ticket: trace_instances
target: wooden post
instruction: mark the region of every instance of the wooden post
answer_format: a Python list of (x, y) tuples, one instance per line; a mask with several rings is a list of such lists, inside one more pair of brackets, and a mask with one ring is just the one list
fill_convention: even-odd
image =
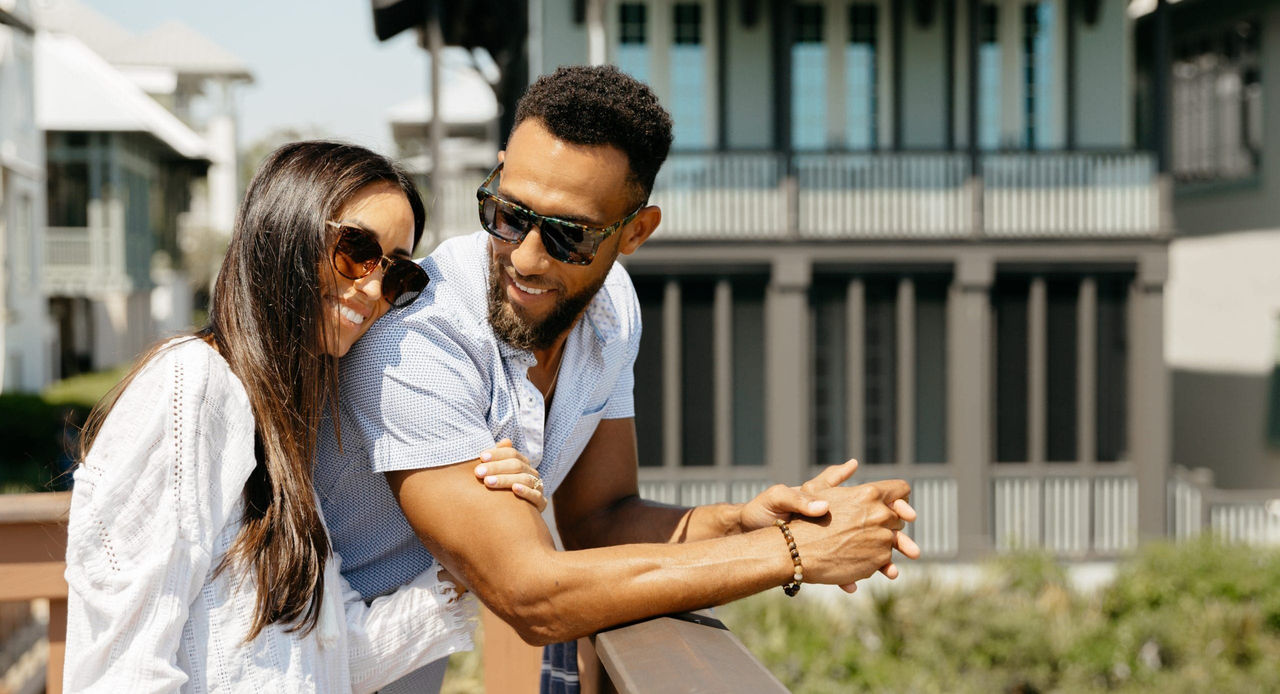
[(483, 671), (486, 691), (514, 694), (537, 694), (540, 686), (541, 648), (529, 645), (522, 640), (512, 628), (486, 608), (482, 612), (482, 624), (484, 636), (483, 653)]
[(49, 599), (48, 654), (46, 690), (49, 694), (61, 694), (65, 643), (68, 587), (64, 577), (66, 548), (66, 523), (70, 502), (70, 492), (5, 495), (0, 501), (0, 570), (0, 601), (29, 601), (39, 599)]
[(49, 599), (48, 644), (46, 680), (46, 694), (59, 694), (63, 691), (62, 680), (65, 655), (67, 620), (67, 601), (65, 597)]

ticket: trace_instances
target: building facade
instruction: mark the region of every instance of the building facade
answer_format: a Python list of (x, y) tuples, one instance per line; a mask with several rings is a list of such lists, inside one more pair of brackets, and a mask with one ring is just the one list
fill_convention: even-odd
[(52, 330), (46, 315), (41, 284), (43, 273), (42, 233), (45, 202), (44, 182), (45, 174), (43, 137), (35, 120), (34, 43), (35, 32), (31, 4), (28, 0), (0, 1), (0, 360), (0, 391), (37, 391), (53, 376), (49, 355)]
[[(1141, 82), (1149, 87), (1155, 74), (1168, 74), (1168, 151), (1177, 233), (1171, 245), (1167, 345), (1173, 385), (1173, 462), (1181, 467), (1206, 470), (1217, 487), (1234, 490), (1280, 490), (1280, 271), (1280, 131), (1265, 120), (1280, 89), (1280, 8), (1269, 2), (1184, 0), (1149, 13), (1140, 20), (1138, 36), (1152, 60), (1141, 64)], [(1141, 103), (1153, 111), (1160, 102), (1147, 90)], [(1274, 517), (1267, 521), (1280, 542), (1280, 522)], [(1164, 54), (1153, 50), (1163, 42)]]
[(168, 22), (137, 36), (76, 0), (42, 4), (37, 14), (36, 125), (43, 133), (47, 163), (47, 226), (43, 248), (46, 269), (41, 284), (55, 328), (55, 374), (59, 377), (126, 364), (157, 339), (192, 327), (198, 294), (207, 294), (231, 231), (240, 194), (234, 89), (253, 78), (241, 61), (180, 22)]
[(966, 559), (1013, 547), (1040, 547), (1073, 558), (1112, 556), (1169, 531), (1169, 387), (1162, 347), (1170, 213), (1156, 158), (1134, 139), (1134, 28), (1123, 1), (1035, 2), (660, 0), (603, 3), (599, 23), (591, 26), (583, 2), (544, 0), (531, 3), (531, 69), (536, 75), (598, 55), (651, 84), (675, 118), (675, 147), (651, 200), (663, 208), (663, 225), (644, 249), (626, 261), (641, 299), (645, 329), (635, 388), (644, 495), (684, 503), (747, 498), (770, 480), (797, 484), (828, 464), (859, 458), (859, 480), (901, 476), (913, 482), (922, 520), (912, 531), (932, 559)]

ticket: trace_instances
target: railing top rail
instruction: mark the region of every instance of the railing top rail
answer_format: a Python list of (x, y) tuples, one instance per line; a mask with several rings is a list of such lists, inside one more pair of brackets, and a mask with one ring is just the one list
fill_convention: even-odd
[(596, 651), (613, 684), (620, 694), (651, 694), (679, 691), (734, 694), (749, 693), (784, 693), (788, 691), (743, 645), (725, 626), (706, 611), (655, 618), (602, 632), (596, 636)]
[(48, 492), (42, 493), (7, 494), (0, 495), (0, 524), (37, 523), (57, 523), (66, 520), (69, 511), (71, 496), (71, 492)]
[[(875, 149), (822, 148), (824, 149), (798, 149), (790, 152), (792, 156), (837, 155), (851, 154), (893, 156), (898, 155), (938, 155), (968, 157), (972, 154), (968, 150), (958, 149), (916, 148), (890, 149)], [(1109, 148), (1070, 149), (1021, 149), (1015, 148), (982, 150), (977, 153), (979, 157), (998, 156), (1077, 155), (1129, 155), (1154, 156), (1154, 153), (1143, 149), (1117, 147)], [(705, 156), (710, 155), (787, 155), (784, 150), (765, 148), (743, 148), (719, 149), (709, 148), (687, 149), (671, 149), (669, 156), (676, 157), (687, 155)]]

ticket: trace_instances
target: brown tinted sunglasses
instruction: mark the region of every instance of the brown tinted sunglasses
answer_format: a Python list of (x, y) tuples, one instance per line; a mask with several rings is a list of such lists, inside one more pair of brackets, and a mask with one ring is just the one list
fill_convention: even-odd
[(338, 239), (330, 256), (334, 269), (345, 278), (355, 280), (366, 277), (379, 267), (384, 271), (381, 285), (383, 298), (393, 307), (403, 307), (413, 302), (429, 283), (429, 276), (421, 266), (411, 260), (392, 258), (384, 255), (377, 237), (371, 232), (356, 226), (329, 221), (330, 225), (338, 228)]

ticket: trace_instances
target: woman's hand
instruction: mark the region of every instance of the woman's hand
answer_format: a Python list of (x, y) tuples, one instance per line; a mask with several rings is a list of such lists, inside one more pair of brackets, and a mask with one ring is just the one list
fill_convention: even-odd
[(479, 457), (482, 462), (475, 469), (476, 477), (491, 490), (509, 489), (518, 497), (534, 505), (540, 513), (546, 508), (547, 501), (543, 494), (543, 483), (538, 473), (530, 464), (527, 458), (512, 447), (512, 442), (508, 439), (503, 439), (492, 448), (482, 452)]

